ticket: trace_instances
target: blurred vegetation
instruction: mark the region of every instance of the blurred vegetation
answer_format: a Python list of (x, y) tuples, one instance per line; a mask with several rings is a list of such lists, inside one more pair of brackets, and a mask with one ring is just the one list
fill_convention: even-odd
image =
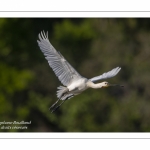
[[(0, 122), (7, 121), (32, 121), (27, 130), (19, 129), (0, 129), (1, 132), (21, 131), (26, 132), (93, 132), (150, 132), (150, 94), (149, 90), (150, 76), (150, 19), (133, 18), (125, 19), (113, 18), (109, 19), (89, 18), (65, 18), (48, 18), (42, 19), (38, 18), (34, 19), (30, 18), (1, 18), (0, 21)], [(124, 88), (117, 87), (113, 87), (95, 90), (89, 89), (77, 96), (67, 101), (54, 113), (50, 114), (49, 107), (57, 100), (56, 91), (60, 83), (45, 59), (37, 44), (38, 35), (41, 30), (48, 31), (50, 40), (53, 46), (62, 53), (65, 58), (74, 66), (81, 75), (90, 78), (99, 75), (112, 69), (118, 66), (122, 67), (121, 71), (116, 77), (106, 80), (111, 83), (119, 83), (124, 85)]]

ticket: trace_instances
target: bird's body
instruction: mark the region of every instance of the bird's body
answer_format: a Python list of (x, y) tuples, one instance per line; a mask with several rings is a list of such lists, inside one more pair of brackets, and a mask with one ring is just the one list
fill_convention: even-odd
[(80, 94), (80, 93), (88, 88), (87, 86), (87, 82), (88, 80), (87, 79), (82, 77), (83, 78), (79, 79), (78, 80), (73, 82), (67, 87), (69, 91), (75, 94)]
[[(60, 52), (56, 51), (54, 47), (51, 44), (48, 39), (48, 32), (47, 35), (46, 35), (43, 30), (43, 33), (39, 34), (39, 37), (40, 41), (38, 41), (38, 44), (41, 50), (44, 54), (46, 59), (47, 59), (50, 66), (53, 70), (55, 74), (64, 86), (59, 86), (57, 92), (57, 94), (58, 100), (49, 108), (52, 109), (52, 112), (56, 110), (64, 101), (73, 97), (74, 96), (79, 94), (88, 88), (94, 88), (94, 89), (111, 86), (114, 86), (105, 81), (106, 82), (103, 82), (95, 84), (94, 82), (108, 78), (110, 78), (114, 76), (119, 72), (121, 68), (119, 67), (117, 67), (110, 71), (99, 76), (89, 79), (86, 78), (81, 76), (67, 61), (61, 54)], [(55, 106), (59, 100), (62, 100), (62, 103), (56, 107)]]

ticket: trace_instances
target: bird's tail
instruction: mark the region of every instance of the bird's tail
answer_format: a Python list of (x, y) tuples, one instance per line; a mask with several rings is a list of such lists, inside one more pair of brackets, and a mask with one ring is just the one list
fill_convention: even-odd
[[(52, 110), (51, 113), (58, 109), (65, 101), (66, 100), (72, 98), (74, 95), (70, 93), (67, 92), (69, 92), (68, 88), (63, 86), (60, 86), (56, 89), (59, 89), (57, 91), (57, 95), (58, 99), (49, 109)], [(63, 100), (62, 103), (57, 106), (56, 105), (59, 101), (59, 100)]]
[(61, 98), (61, 97), (69, 91), (67, 87), (61, 86), (60, 86), (56, 89), (58, 89), (57, 92), (57, 96), (60, 100)]

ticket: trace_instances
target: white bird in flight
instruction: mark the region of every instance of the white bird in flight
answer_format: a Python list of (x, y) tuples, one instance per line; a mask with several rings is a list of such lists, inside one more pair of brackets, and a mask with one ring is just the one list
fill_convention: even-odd
[[(61, 54), (60, 52), (55, 50), (55, 49), (50, 42), (48, 38), (48, 33), (47, 31), (46, 35), (44, 31), (39, 34), (39, 40), (37, 40), (39, 46), (45, 57), (48, 61), (49, 65), (53, 70), (55, 74), (64, 86), (60, 86), (58, 87), (57, 96), (58, 100), (50, 107), (51, 112), (53, 112), (59, 107), (67, 100), (73, 97), (74, 96), (79, 94), (88, 88), (92, 88), (96, 89), (105, 87), (114, 86), (120, 86), (124, 87), (122, 85), (114, 84), (109, 84), (109, 83), (105, 81), (100, 83), (95, 84), (94, 82), (105, 79), (113, 77), (118, 74), (118, 72), (122, 69), (119, 67), (117, 67), (108, 72), (104, 73), (101, 75), (88, 79), (84, 77), (81, 76), (69, 63)], [(55, 106), (61, 99), (62, 101), (62, 103), (55, 107)]]

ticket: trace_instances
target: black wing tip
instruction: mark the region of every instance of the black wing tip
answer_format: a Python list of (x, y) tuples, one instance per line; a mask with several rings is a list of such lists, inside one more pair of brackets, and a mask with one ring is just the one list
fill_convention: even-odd
[(114, 76), (118, 74), (120, 72), (121, 68), (122, 67), (116, 67), (115, 69)]
[(121, 67), (119, 66), (117, 67), (115, 68), (117, 69), (121, 69)]
[(117, 66), (119, 67), (114, 68), (115, 72), (117, 72), (118, 73), (121, 69), (121, 67)]
[(40, 40), (47, 39), (48, 39), (48, 30), (46, 33), (44, 30), (42, 31), (38, 34), (38, 36)]
[(118, 69), (118, 73), (121, 69), (121, 68), (120, 66)]

